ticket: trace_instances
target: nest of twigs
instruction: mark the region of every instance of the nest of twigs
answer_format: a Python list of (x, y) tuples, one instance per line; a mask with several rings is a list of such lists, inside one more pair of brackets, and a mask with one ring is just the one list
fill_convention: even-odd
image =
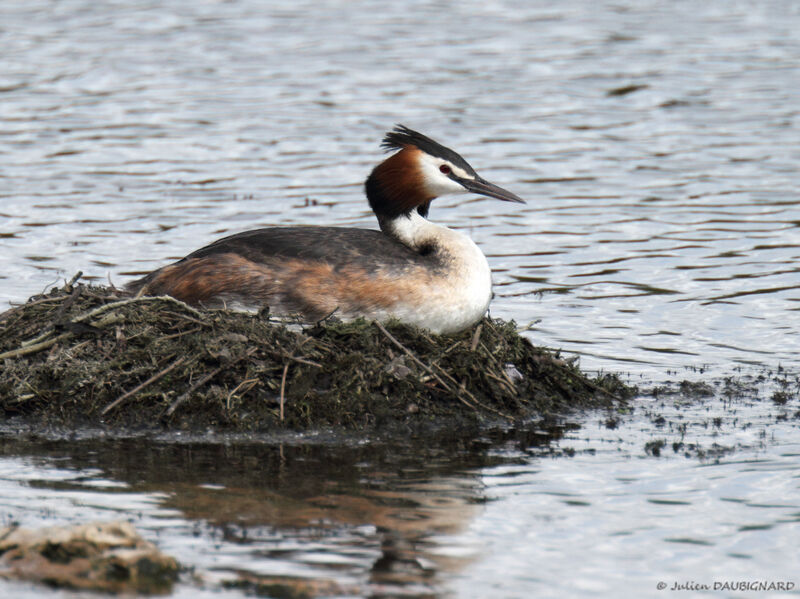
[(628, 397), (631, 391), (612, 374), (591, 379), (556, 353), (534, 346), (516, 332), (514, 324), (486, 318), (470, 330), (451, 336), (439, 336), (397, 323), (341, 322), (330, 320), (311, 326), (273, 322), (266, 314), (253, 315), (221, 310), (199, 311), (170, 297), (131, 297), (116, 289), (70, 283), (0, 314), (0, 406), (7, 415), (25, 415), (42, 425), (209, 427), (231, 430), (299, 429), (332, 426), (356, 427), (429, 421), (444, 417), (513, 420), (533, 415), (553, 415), (578, 407), (609, 406)]

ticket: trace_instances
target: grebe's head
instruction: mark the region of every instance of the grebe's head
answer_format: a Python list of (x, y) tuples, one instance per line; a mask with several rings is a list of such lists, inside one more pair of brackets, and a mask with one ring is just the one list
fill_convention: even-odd
[(366, 193), (371, 207), (379, 218), (393, 218), (416, 210), (423, 216), (427, 215), (430, 202), (437, 197), (448, 194), (470, 192), (507, 201), (525, 203), (518, 196), (481, 178), (464, 158), (454, 151), (425, 136), (399, 124), (383, 138), (382, 147), (388, 150), (399, 150), (376, 167), (366, 181)]

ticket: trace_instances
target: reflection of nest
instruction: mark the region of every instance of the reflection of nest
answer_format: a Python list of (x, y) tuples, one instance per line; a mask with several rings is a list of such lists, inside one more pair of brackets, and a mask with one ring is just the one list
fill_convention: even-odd
[(54, 424), (82, 421), (95, 424), (106, 418), (118, 425), (215, 426), (228, 429), (250, 430), (280, 427), (302, 428), (333, 424), (350, 427), (421, 422), (440, 416), (474, 421), (478, 415), (509, 420), (531, 414), (547, 414), (578, 406), (605, 405), (629, 392), (613, 375), (593, 380), (546, 350), (536, 348), (516, 333), (513, 323), (485, 319), (472, 329), (454, 336), (437, 336), (396, 323), (384, 325), (362, 321), (343, 323), (331, 320), (303, 329), (257, 316), (221, 310), (200, 312), (170, 297), (122, 297), (115, 289), (69, 284), (0, 315), (0, 358), (5, 362), (0, 377), (0, 404), (8, 413), (37, 414), (37, 421)]

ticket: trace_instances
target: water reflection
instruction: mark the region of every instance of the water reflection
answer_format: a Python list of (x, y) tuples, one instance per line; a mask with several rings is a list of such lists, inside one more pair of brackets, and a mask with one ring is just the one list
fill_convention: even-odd
[[(242, 442), (218, 443), (154, 442), (141, 439), (64, 441), (3, 437), (1, 443), (0, 500), (13, 522), (34, 527), (55, 523), (120, 518), (130, 519), (163, 550), (196, 569), (195, 574), (212, 586), (245, 580), (252, 584), (295, 584), (315, 594), (322, 588), (338, 595), (427, 596), (435, 592), (445, 578), (464, 568), (480, 554), (480, 546), (448, 541), (465, 530), (484, 507), (484, 487), (477, 474), (481, 467), (517, 460), (487, 455), (483, 441), (472, 448), (350, 444)], [(531, 447), (546, 444), (550, 434), (534, 430), (515, 441)]]
[[(278, 439), (246, 437), (92, 439), (82, 438), (46, 439), (10, 431), (0, 437), (0, 523), (32, 526), (129, 518), (146, 537), (190, 567), (176, 591), (175, 597), (241, 596), (266, 585), (287, 584), (312, 596), (430, 597), (435, 596), (534, 596), (539, 593), (581, 598), (591, 591), (618, 597), (633, 589), (645, 597), (658, 580), (794, 580), (793, 550), (800, 525), (800, 497), (797, 472), (800, 381), (795, 374), (765, 372), (756, 377), (661, 387), (631, 404), (632, 415), (603, 411), (581, 415), (578, 426), (534, 424), (526, 430), (494, 431), (472, 441), (458, 441), (459, 434), (437, 443), (427, 438), (380, 440), (316, 435)], [(4, 584), (15, 597), (38, 598), (42, 590)]]

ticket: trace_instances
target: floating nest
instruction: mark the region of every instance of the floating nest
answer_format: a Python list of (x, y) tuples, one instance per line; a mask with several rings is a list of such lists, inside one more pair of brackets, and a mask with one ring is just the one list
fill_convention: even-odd
[(271, 320), (266, 312), (254, 315), (221, 310), (199, 311), (170, 297), (131, 297), (116, 289), (71, 283), (0, 314), (0, 408), (9, 416), (18, 415), (41, 426), (83, 426), (205, 428), (233, 431), (318, 428), (332, 426), (355, 428), (433, 422), (448, 418), (476, 422), (561, 414), (578, 407), (606, 407), (628, 398), (632, 392), (613, 374), (591, 379), (557, 353), (535, 346), (516, 332), (515, 324), (486, 318), (471, 329), (453, 336), (440, 336), (398, 323), (340, 322), (332, 319), (310, 326)]

